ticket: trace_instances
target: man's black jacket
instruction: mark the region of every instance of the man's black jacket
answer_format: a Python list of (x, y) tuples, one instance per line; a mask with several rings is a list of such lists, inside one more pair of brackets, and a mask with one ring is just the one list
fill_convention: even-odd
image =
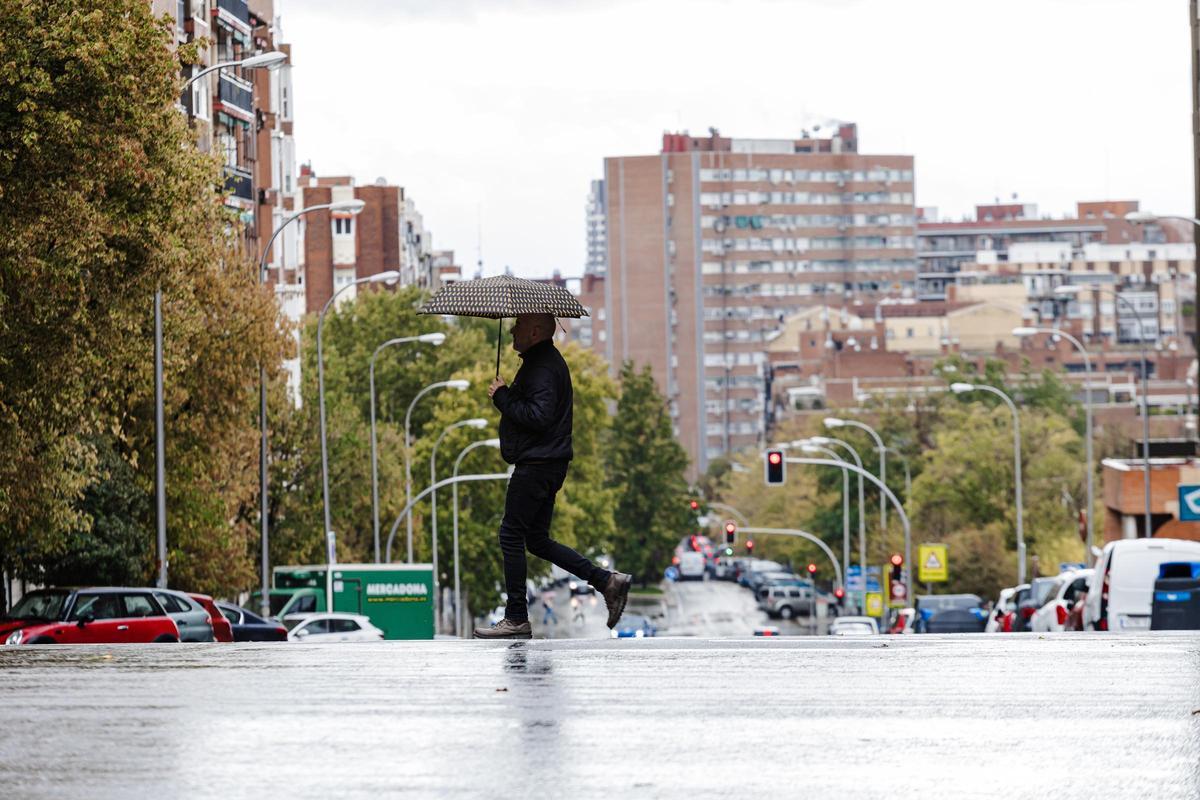
[(529, 461), (568, 460), (572, 458), (573, 393), (569, 369), (551, 339), (534, 345), (521, 355), (523, 363), (510, 386), (502, 387), (493, 394), (493, 403), (501, 414), (499, 429), (502, 456), (507, 463), (516, 464)]

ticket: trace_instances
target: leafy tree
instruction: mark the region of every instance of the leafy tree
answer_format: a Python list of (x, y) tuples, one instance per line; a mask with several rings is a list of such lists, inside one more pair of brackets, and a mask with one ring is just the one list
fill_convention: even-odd
[(239, 248), (240, 227), (216, 199), (224, 188), (217, 159), (196, 151), (185, 118), (176, 111), (179, 63), (171, 48), (173, 32), (142, 0), (101, 0), (83, 5), (62, 0), (23, 0), (0, 8), (0, 240), (0, 445), (7, 456), (0, 465), (0, 551), (14, 574), (40, 581), (65, 554), (72, 564), (127, 571), (130, 539), (137, 528), (153, 542), (153, 502), (135, 502), (136, 490), (152, 497), (154, 468), (152, 349), (152, 298), (159, 285), (163, 294), (169, 557), (173, 583), (213, 593), (243, 585), (252, 571), (251, 530), (239, 513), (254, 500), (257, 466), (253, 411), (258, 362), (277, 367), (285, 344), (272, 297), (257, 286), (256, 272)]
[(688, 530), (691, 520), (684, 474), (687, 464), (686, 454), (674, 437), (665, 398), (659, 392), (648, 366), (637, 372), (632, 362), (625, 362), (620, 373), (621, 390), (609, 448), (608, 485), (616, 492), (614, 556), (618, 568), (631, 574), (643, 584), (658, 578), (675, 545)]

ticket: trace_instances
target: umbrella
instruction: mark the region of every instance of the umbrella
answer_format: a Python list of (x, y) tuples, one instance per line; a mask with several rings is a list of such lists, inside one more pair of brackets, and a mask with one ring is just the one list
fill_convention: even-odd
[[(589, 314), (569, 291), (561, 286), (505, 275), (448, 284), (442, 287), (419, 309), (418, 314), (471, 316), (499, 320), (520, 315), (545, 313), (559, 317), (580, 318)], [(498, 330), (496, 371), (498, 376), (502, 341), (502, 321)]]

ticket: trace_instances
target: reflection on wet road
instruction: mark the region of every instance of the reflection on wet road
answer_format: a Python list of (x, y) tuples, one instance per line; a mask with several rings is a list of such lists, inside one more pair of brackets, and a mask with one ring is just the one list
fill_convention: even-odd
[(735, 639), (564, 640), (521, 643), (451, 641), (349, 645), (192, 645), (97, 647), (9, 647), (0, 650), (0, 796), (13, 798), (242, 797), (526, 797), (547, 795), (579, 797), (811, 797), (1196, 798), (1200, 792), (1200, 673), (1200, 636), (1070, 634), (1009, 636)]

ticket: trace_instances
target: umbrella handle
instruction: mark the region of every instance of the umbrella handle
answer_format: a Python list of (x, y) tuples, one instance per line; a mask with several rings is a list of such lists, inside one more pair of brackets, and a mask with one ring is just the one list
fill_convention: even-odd
[(497, 345), (496, 366), (496, 377), (499, 377), (499, 369), (501, 356), (502, 338), (503, 318), (498, 319)]

